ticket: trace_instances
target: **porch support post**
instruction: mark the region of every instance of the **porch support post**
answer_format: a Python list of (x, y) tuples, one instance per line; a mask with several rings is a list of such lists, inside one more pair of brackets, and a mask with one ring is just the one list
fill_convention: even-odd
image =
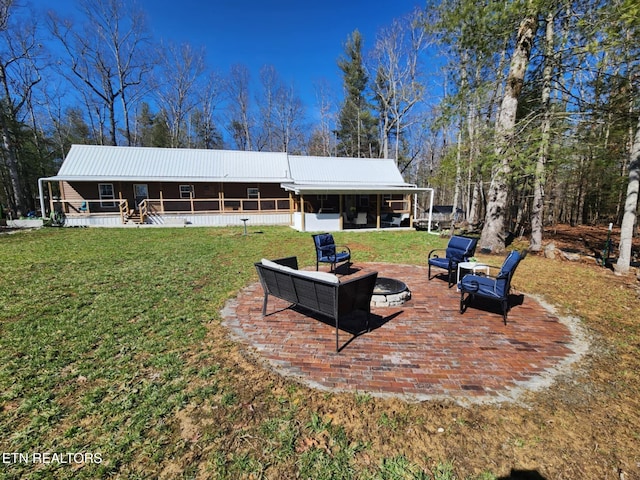
[(410, 227), (413, 227), (416, 216), (417, 208), (417, 194), (412, 195), (408, 194), (407, 197), (411, 203), (411, 199), (413, 199), (413, 204), (410, 203), (409, 207), (410, 215), (410, 221), (409, 223)]
[(376, 202), (377, 206), (376, 211), (376, 228), (379, 229), (381, 228), (381, 217), (380, 219), (381, 213), (381, 201), (382, 199), (381, 194), (377, 194), (376, 197), (377, 201)]
[[(118, 204), (120, 213), (121, 221), (122, 224), (125, 224), (125, 215), (128, 215), (129, 211), (123, 211), (122, 207), (122, 203), (123, 199), (122, 196), (122, 192), (119, 188), (118, 194), (119, 200)], [(128, 204), (126, 209), (128, 210)]]
[(289, 206), (290, 224), (291, 227), (294, 223), (294, 203), (293, 196), (291, 191), (289, 191)]
[[(53, 193), (52, 189), (51, 182), (47, 182), (48, 186), (49, 197), (50, 211), (51, 212), (55, 211), (54, 210), (54, 204)], [(44, 216), (44, 212), (42, 212), (43, 217)]]
[(343, 194), (339, 193), (339, 230), (343, 230), (343, 219), (344, 221), (343, 212)]
[(306, 231), (305, 213), (304, 202), (304, 197), (301, 193), (300, 198), (301, 220), (301, 231)]
[(165, 213), (164, 208), (164, 204), (163, 193), (162, 188), (159, 193), (160, 199), (160, 206), (161, 214), (163, 214)]

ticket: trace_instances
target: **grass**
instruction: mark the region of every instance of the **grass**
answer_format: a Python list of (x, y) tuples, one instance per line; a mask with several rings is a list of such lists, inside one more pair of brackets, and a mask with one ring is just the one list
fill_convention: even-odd
[[(374, 398), (365, 393), (335, 395), (313, 391), (277, 376), (245, 356), (220, 327), (220, 309), (238, 290), (257, 279), (252, 263), (260, 259), (296, 255), (303, 266), (314, 264), (311, 236), (274, 226), (243, 237), (241, 229), (209, 228), (157, 229), (47, 229), (0, 236), (0, 376), (0, 453), (30, 455), (28, 462), (3, 462), (0, 478), (243, 478), (484, 479), (497, 478), (485, 462), (467, 463), (449, 446), (427, 439), (433, 450), (427, 455), (414, 453), (401, 442), (413, 428), (428, 428), (432, 413), (414, 406)], [(522, 275), (521, 289), (544, 295), (552, 302), (594, 324), (604, 319), (593, 313), (599, 308), (614, 331), (622, 356), (620, 373), (606, 372), (606, 381), (619, 382), (618, 395), (636, 389), (638, 329), (623, 306), (613, 309), (610, 301), (596, 294), (575, 300), (567, 299), (548, 286), (560, 280), (535, 257), (526, 261), (537, 275)], [(424, 264), (428, 250), (445, 245), (446, 240), (420, 232), (340, 232), (336, 242), (349, 245), (360, 260)], [(479, 428), (473, 412), (457, 411), (455, 422), (446, 433), (452, 437)], [(101, 462), (34, 461), (34, 453), (89, 454)], [(600, 274), (585, 270), (581, 277), (582, 287), (600, 291)], [(535, 443), (526, 433), (508, 436), (518, 450)], [(630, 304), (629, 292), (621, 287), (614, 292), (622, 306)], [(445, 415), (449, 406), (435, 405), (433, 415)], [(351, 420), (345, 419), (344, 410), (354, 412)]]

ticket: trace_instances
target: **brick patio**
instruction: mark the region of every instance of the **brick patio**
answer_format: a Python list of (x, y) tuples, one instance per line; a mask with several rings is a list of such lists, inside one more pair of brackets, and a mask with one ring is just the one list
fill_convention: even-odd
[[(530, 296), (515, 293), (506, 327), (503, 322), (498, 303), (484, 303), (479, 299), (463, 314), (459, 314), (459, 294), (454, 287), (448, 288), (445, 278), (428, 279), (426, 266), (368, 263), (355, 265), (353, 276), (374, 270), (381, 276), (402, 280), (410, 288), (412, 298), (402, 306), (372, 309), (371, 331), (354, 337), (348, 331), (340, 330), (341, 353), (335, 352), (335, 331), (332, 321), (307, 311), (290, 307), (285, 301), (270, 297), (266, 317), (261, 317), (263, 291), (259, 282), (249, 285), (227, 304), (223, 312), (224, 322), (235, 338), (264, 359), (278, 372), (313, 387), (325, 390), (364, 392), (378, 396), (400, 396), (408, 400), (451, 399), (460, 403), (516, 400), (523, 392), (547, 387), (557, 374), (567, 371), (586, 351), (588, 345), (575, 320), (561, 319), (549, 308)], [(343, 322), (346, 330), (359, 331), (364, 324), (361, 316)], [(517, 287), (517, 271), (513, 282)]]

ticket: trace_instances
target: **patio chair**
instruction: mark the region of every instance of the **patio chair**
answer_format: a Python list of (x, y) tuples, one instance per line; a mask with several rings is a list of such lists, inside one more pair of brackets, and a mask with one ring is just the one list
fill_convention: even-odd
[(399, 215), (387, 214), (381, 221), (381, 225), (384, 227), (401, 227), (402, 223), (402, 217), (403, 216)]
[[(455, 279), (458, 263), (465, 262), (474, 255), (477, 243), (477, 239), (463, 236), (452, 236), (450, 239), (446, 249), (435, 249), (430, 251), (428, 257), (428, 279), (432, 280), (431, 271), (432, 266), (447, 270), (449, 288), (455, 284)], [(444, 257), (439, 256), (440, 252), (446, 252)]]
[(331, 271), (334, 271), (338, 263), (347, 262), (347, 265), (350, 265), (351, 253), (348, 246), (337, 246), (332, 235), (332, 234), (326, 233), (312, 235), (316, 250), (316, 270), (319, 270), (319, 263), (329, 263), (331, 266)]
[(505, 326), (507, 322), (507, 313), (509, 309), (509, 297), (511, 280), (518, 265), (526, 254), (526, 251), (522, 254), (513, 249), (506, 258), (499, 272), (495, 277), (472, 274), (465, 275), (459, 283), (458, 287), (461, 293), (460, 304), (460, 312), (462, 315), (468, 306), (470, 300), (477, 296), (500, 302)]
[(358, 226), (366, 226), (368, 221), (367, 218), (367, 213), (365, 212), (358, 212), (357, 216), (355, 220), (355, 225)]

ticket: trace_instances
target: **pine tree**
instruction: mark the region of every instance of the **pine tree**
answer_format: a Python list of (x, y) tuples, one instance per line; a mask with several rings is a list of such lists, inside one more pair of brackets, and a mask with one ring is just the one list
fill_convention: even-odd
[(338, 145), (338, 154), (342, 156), (355, 157), (372, 157), (378, 154), (379, 148), (377, 130), (377, 121), (365, 96), (368, 82), (368, 76), (363, 63), (362, 46), (362, 37), (358, 30), (354, 30), (345, 45), (345, 56), (339, 60), (338, 65), (344, 76), (343, 81), (345, 93), (345, 99), (338, 117), (338, 127), (337, 131)]

